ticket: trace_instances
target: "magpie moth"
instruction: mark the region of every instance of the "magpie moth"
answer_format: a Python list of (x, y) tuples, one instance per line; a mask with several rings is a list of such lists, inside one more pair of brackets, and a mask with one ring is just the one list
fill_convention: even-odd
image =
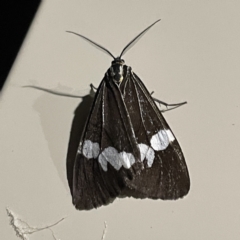
[(122, 51), (119, 57), (115, 57), (105, 48), (84, 36), (70, 31), (67, 31), (83, 38), (114, 58), (110, 67), (105, 74), (96, 92), (92, 107), (81, 138), (74, 165), (73, 174), (73, 189), (72, 196), (75, 207), (80, 210), (87, 210), (111, 203), (117, 197), (126, 197), (158, 199), (169, 200), (181, 198), (188, 193), (190, 186), (190, 181), (186, 163), (181, 149), (177, 140), (160, 111), (151, 95), (139, 77), (132, 71), (131, 67), (126, 65), (122, 57), (144, 33), (160, 20), (157, 20), (134, 38)]

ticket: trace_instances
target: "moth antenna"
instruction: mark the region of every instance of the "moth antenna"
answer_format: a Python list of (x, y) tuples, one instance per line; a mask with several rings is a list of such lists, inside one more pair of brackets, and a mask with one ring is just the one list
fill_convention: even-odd
[(156, 21), (145, 29), (139, 34), (131, 41), (130, 41), (122, 51), (120, 55), (120, 59), (122, 57), (124, 53), (130, 49), (140, 38), (141, 37), (145, 34), (144, 33), (148, 32), (146, 31), (148, 30), (154, 25), (162, 19), (160, 19)]
[(82, 35), (71, 31), (66, 31), (66, 32), (74, 34), (81, 37), (91, 43), (95, 46), (99, 48), (105, 52), (106, 53), (107, 53), (112, 57), (113, 57), (114, 60), (115, 58), (111, 52), (104, 47), (97, 43)]

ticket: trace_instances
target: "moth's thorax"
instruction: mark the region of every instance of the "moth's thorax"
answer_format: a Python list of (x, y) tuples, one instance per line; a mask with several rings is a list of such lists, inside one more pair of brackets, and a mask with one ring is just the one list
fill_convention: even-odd
[(112, 62), (110, 69), (109, 67), (109, 72), (111, 77), (115, 83), (120, 84), (122, 82), (124, 74), (124, 71), (125, 67), (124, 69), (125, 64), (124, 60), (120, 59), (121, 58), (117, 58), (113, 61)]

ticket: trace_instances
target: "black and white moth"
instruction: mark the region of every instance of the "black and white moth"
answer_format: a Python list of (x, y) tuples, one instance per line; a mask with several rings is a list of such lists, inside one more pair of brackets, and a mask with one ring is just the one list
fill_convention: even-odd
[(190, 186), (190, 181), (186, 163), (182, 151), (178, 142), (149, 92), (141, 80), (132, 70), (130, 66), (127, 66), (122, 58), (123, 54), (149, 29), (160, 20), (157, 20), (138, 35), (123, 49), (119, 57), (115, 57), (105, 48), (82, 35), (68, 31), (81, 37), (90, 42), (110, 55), (113, 59), (111, 66), (107, 71), (97, 90), (93, 103), (79, 146), (74, 165), (73, 174), (73, 189), (72, 196), (75, 207), (80, 210), (87, 210), (111, 203), (117, 197), (126, 197), (160, 199), (177, 199), (183, 197), (188, 193)]

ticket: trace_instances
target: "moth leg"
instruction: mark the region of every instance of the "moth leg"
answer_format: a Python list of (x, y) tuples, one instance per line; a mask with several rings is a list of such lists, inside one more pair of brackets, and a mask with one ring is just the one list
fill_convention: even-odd
[(181, 106), (188, 103), (186, 101), (184, 102), (173, 104), (169, 104), (158, 99), (154, 98), (152, 99), (157, 102), (158, 102), (158, 103), (163, 105), (167, 107), (176, 106), (177, 107)]
[[(170, 104), (167, 103), (153, 97), (153, 100), (161, 105), (161, 104), (165, 106), (166, 106), (167, 110), (161, 110), (161, 112), (163, 112), (167, 111), (172, 110), (185, 104), (187, 104), (186, 100), (185, 102)], [(151, 95), (153, 95), (154, 91), (153, 92), (152, 90)], [(170, 107), (172, 108), (167, 108)]]
[(97, 89), (91, 82), (90, 86), (93, 91), (93, 88), (96, 92)]

